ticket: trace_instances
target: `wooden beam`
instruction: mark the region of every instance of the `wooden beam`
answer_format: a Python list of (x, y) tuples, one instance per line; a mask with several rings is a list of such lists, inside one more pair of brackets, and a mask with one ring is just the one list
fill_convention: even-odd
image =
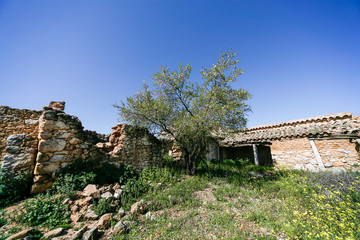
[(320, 171), (325, 171), (325, 168), (322, 161), (321, 157), (315, 144), (314, 140), (309, 140), (310, 142), (310, 144), (312, 148), (315, 155), (315, 157), (317, 161)]
[(258, 167), (259, 163), (259, 158), (258, 154), (259, 156), (257, 146), (254, 144), (252, 145), (254, 154), (254, 159), (255, 165), (257, 165)]

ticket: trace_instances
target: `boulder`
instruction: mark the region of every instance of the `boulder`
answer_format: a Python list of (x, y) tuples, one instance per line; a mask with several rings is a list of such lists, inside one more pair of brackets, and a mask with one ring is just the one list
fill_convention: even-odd
[(114, 199), (114, 197), (110, 192), (106, 192), (100, 196), (102, 197), (100, 198), (103, 198), (107, 200), (109, 199), (110, 200)]
[(111, 218), (112, 214), (108, 213), (109, 214), (104, 214), (99, 220), (98, 224), (97, 225), (99, 229), (104, 229), (108, 228), (111, 224)]
[(97, 226), (87, 231), (83, 234), (83, 240), (88, 240), (95, 239), (95, 235), (96, 236), (98, 232), (98, 228)]
[(72, 215), (71, 213), (70, 219), (73, 221), (71, 222), (77, 223), (80, 219), (82, 215), (79, 213), (74, 213)]
[(114, 226), (113, 231), (113, 235), (116, 236), (124, 233), (128, 230), (130, 226), (130, 222), (126, 221), (123, 221), (121, 220)]
[(33, 229), (34, 228), (29, 228), (31, 229), (27, 229), (19, 232), (5, 239), (9, 240), (13, 240), (25, 238)]
[(99, 198), (100, 196), (100, 192), (96, 185), (92, 184), (90, 184), (86, 186), (83, 191), (82, 196), (88, 197), (90, 196), (95, 198)]
[(88, 229), (89, 228), (85, 225), (84, 227), (74, 233), (71, 238), (73, 240), (81, 238)]
[(125, 210), (121, 207), (118, 212), (119, 217), (122, 218), (125, 214)]
[(115, 199), (120, 199), (122, 193), (122, 189), (118, 188), (120, 189), (115, 189), (115, 191), (114, 195), (113, 195)]
[(63, 228), (57, 228), (55, 229), (54, 229), (48, 232), (43, 235), (43, 238), (47, 239), (51, 239), (51, 238), (59, 236), (63, 231)]
[(130, 214), (143, 214), (145, 210), (144, 201), (142, 200), (138, 202), (137, 202), (132, 205), (130, 210)]
[(85, 217), (87, 220), (95, 220), (99, 218), (99, 216), (92, 210), (90, 209), (86, 212)]

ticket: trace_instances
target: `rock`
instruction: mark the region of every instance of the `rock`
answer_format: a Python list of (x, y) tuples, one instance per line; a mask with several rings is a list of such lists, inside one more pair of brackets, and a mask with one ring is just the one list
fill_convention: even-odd
[(124, 233), (129, 229), (130, 225), (131, 224), (127, 221), (123, 221), (121, 220), (114, 226), (113, 231), (113, 235), (116, 236)]
[(55, 156), (51, 157), (49, 161), (54, 162), (63, 162), (68, 160), (68, 156), (66, 155), (53, 155)]
[(5, 151), (9, 153), (17, 153), (18, 152), (20, 148), (17, 146), (7, 146), (6, 148), (5, 146)]
[(20, 146), (23, 142), (24, 138), (25, 139), (27, 135), (25, 134), (15, 134), (17, 135), (12, 135), (8, 136), (8, 137), (6, 141), (8, 146)]
[(119, 183), (115, 183), (112, 188), (114, 192), (115, 191), (118, 189), (121, 189), (121, 185)]
[(37, 163), (35, 166), (34, 174), (37, 175), (50, 175), (54, 172), (56, 172), (60, 169), (60, 165), (57, 163), (44, 162), (42, 163)]
[(63, 101), (52, 101), (49, 103), (49, 107), (50, 107), (56, 110), (61, 110), (62, 112), (65, 108), (65, 102)]
[(141, 201), (137, 202), (132, 205), (130, 210), (130, 214), (140, 214), (144, 213), (144, 209), (145, 211), (143, 201), (142, 199)]
[(13, 240), (25, 238), (33, 229), (34, 228), (29, 228), (31, 229), (27, 229), (19, 232), (5, 239), (9, 240)]
[(83, 240), (90, 240), (95, 239), (95, 237), (98, 232), (98, 228), (97, 226), (87, 231), (83, 234)]
[(75, 145), (73, 144), (77, 144), (81, 142), (81, 140), (77, 138), (73, 138), (69, 141), (71, 143), (69, 144)]
[(71, 238), (73, 240), (81, 238), (83, 235), (88, 229), (89, 228), (85, 225), (84, 227), (74, 233)]
[(90, 204), (90, 203), (92, 199), (92, 197), (87, 197), (84, 199), (80, 199), (75, 201), (75, 204), (82, 207), (85, 206), (91, 205)]
[(43, 182), (39, 183), (34, 183), (31, 188), (31, 194), (41, 193), (44, 192), (52, 186), (53, 182)]
[(97, 225), (99, 229), (105, 229), (109, 227), (111, 223), (111, 218), (112, 214), (108, 213), (109, 214), (104, 214), (99, 220), (98, 224)]
[(312, 172), (317, 172), (317, 170), (314, 165), (310, 164), (306, 164), (305, 166), (307, 170), (311, 171)]
[(48, 232), (43, 235), (43, 238), (47, 239), (51, 239), (51, 238), (59, 236), (63, 231), (63, 228), (56, 228), (58, 229), (54, 229)]
[(86, 219), (91, 220), (95, 220), (99, 218), (99, 216), (92, 210), (90, 209), (86, 212), (85, 217)]
[(120, 189), (115, 189), (115, 191), (114, 195), (113, 195), (115, 199), (120, 199), (122, 193), (122, 189), (118, 188)]
[(50, 158), (47, 154), (39, 152), (38, 152), (36, 161), (40, 163), (48, 161)]
[(88, 197), (91, 196), (95, 198), (99, 198), (100, 196), (100, 192), (97, 187), (97, 186), (93, 184), (90, 184), (86, 186), (83, 191), (82, 196)]
[(112, 200), (114, 198), (112, 194), (110, 192), (106, 192), (100, 196), (102, 197), (100, 198), (103, 198), (107, 200), (110, 199), (108, 200)]
[(334, 167), (344, 167), (345, 164), (342, 162), (333, 162), (332, 165)]
[(62, 139), (47, 139), (43, 140), (40, 140), (38, 150), (41, 152), (58, 152), (64, 150), (64, 149), (66, 145), (66, 141)]
[(121, 207), (118, 212), (119, 217), (122, 218), (125, 214), (125, 210)]
[(296, 170), (304, 170), (304, 169), (303, 165), (299, 164), (296, 164), (293, 169)]
[(5, 155), (3, 159), (2, 165), (2, 169), (5, 171), (12, 171), (26, 167), (32, 166), (34, 163), (34, 159), (32, 154), (26, 153), (21, 153), (17, 154), (13, 154)]
[(147, 212), (145, 216), (146, 219), (155, 220), (156, 218), (155, 214), (151, 212)]
[(341, 167), (333, 167), (329, 168), (329, 170), (335, 173), (339, 173), (346, 172), (345, 168)]
[(70, 198), (66, 198), (62, 203), (62, 205), (68, 204), (69, 203), (71, 199)]
[(79, 213), (73, 213), (72, 215), (71, 213), (70, 219), (75, 223), (77, 223), (80, 219), (82, 215)]

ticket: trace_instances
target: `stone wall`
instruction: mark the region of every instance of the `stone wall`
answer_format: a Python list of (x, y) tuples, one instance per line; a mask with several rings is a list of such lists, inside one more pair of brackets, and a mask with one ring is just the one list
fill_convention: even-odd
[(140, 170), (146, 167), (150, 167), (160, 165), (162, 164), (162, 157), (164, 153), (162, 143), (145, 129), (131, 126), (126, 124), (119, 124), (111, 128), (112, 132), (109, 137), (109, 141), (104, 143), (99, 143), (95, 145), (107, 155), (110, 162), (119, 164), (124, 163), (132, 165), (135, 169)]
[(16, 109), (5, 106), (0, 106), (0, 164), (2, 164), (3, 157), (8, 154), (5, 150), (5, 148), (7, 145), (7, 139), (10, 135), (21, 134), (27, 134), (26, 140), (27, 142), (27, 147), (32, 147), (36, 148), (37, 143), (38, 125), (38, 120), (42, 112), (38, 111), (23, 109)]
[[(282, 167), (299, 169), (314, 171), (318, 171), (322, 169), (322, 167), (316, 157), (313, 149), (308, 138), (300, 138), (296, 139), (288, 139), (272, 141), (271, 152), (275, 166)], [(326, 169), (334, 171), (349, 170), (359, 170), (360, 161), (359, 154), (356, 150), (355, 141), (353, 142), (349, 141), (349, 139), (315, 139), (314, 142), (321, 159), (322, 164)]]
[(163, 152), (162, 143), (158, 140), (146, 130), (141, 128), (137, 128), (124, 124), (119, 124), (113, 127), (113, 132), (108, 136), (91, 131), (84, 130), (80, 120), (77, 117), (69, 115), (64, 112), (65, 102), (51, 102), (48, 107), (44, 107), (42, 111), (22, 110), (5, 107), (0, 107), (0, 146), (2, 169), (9, 172), (28, 172), (33, 178), (32, 193), (42, 192), (49, 188), (56, 178), (55, 173), (62, 168), (80, 158), (84, 160), (93, 159), (100, 161), (108, 161), (115, 164), (126, 163), (132, 165), (135, 169), (140, 170), (144, 168), (162, 164), (162, 160)]
[(39, 119), (39, 132), (38, 136), (39, 142), (35, 168), (34, 173), (34, 183), (32, 187), (32, 193), (41, 192), (50, 187), (55, 177), (55, 173), (78, 158), (87, 159), (89, 156), (89, 145), (85, 142), (82, 124), (78, 118), (64, 113), (63, 107), (51, 108), (53, 107), (44, 107), (43, 112)]

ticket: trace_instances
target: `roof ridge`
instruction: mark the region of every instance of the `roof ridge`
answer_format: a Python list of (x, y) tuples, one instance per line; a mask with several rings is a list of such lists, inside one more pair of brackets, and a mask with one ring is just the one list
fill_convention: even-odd
[(281, 126), (284, 126), (293, 124), (298, 123), (302, 123), (318, 121), (323, 121), (321, 122), (328, 121), (334, 119), (345, 119), (346, 117), (351, 118), (352, 118), (352, 112), (341, 112), (343, 113), (338, 113), (322, 115), (313, 117), (305, 118), (301, 119), (293, 120), (282, 122), (271, 124), (260, 125), (252, 127), (249, 130), (248, 128), (249, 131), (263, 129)]

